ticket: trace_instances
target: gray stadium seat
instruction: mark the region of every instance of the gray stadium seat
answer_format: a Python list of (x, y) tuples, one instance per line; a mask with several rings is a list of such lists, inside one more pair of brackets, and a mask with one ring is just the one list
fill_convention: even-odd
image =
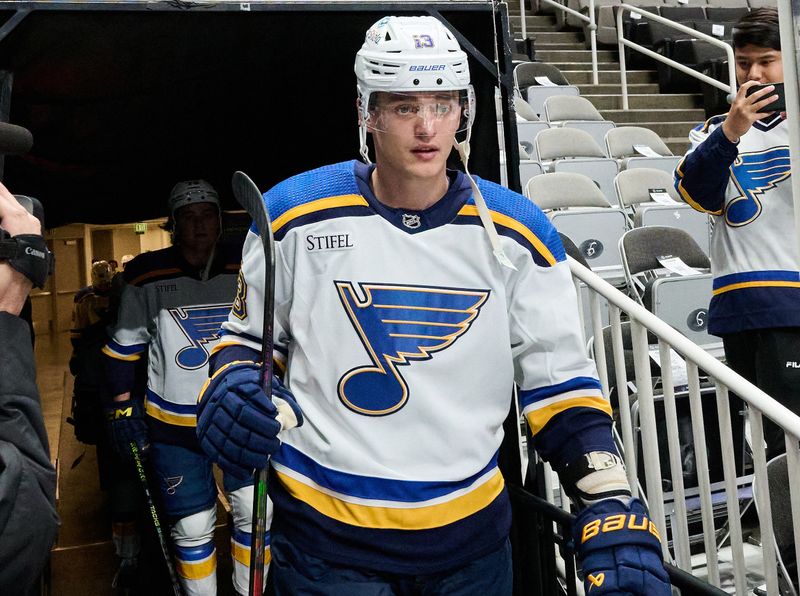
[(568, 97), (552, 97), (547, 99), (544, 103), (544, 117), (548, 122), (553, 123), (572, 120), (591, 121), (603, 121), (604, 118), (591, 102), (586, 98), (579, 96), (572, 96)]
[[(630, 229), (620, 238), (619, 247), (626, 282), (633, 297), (649, 310), (699, 345), (704, 346), (717, 345), (718, 341), (707, 333), (708, 305), (711, 299), (712, 285), (709, 258), (687, 232), (677, 228), (657, 226)], [(680, 258), (683, 263), (700, 271), (698, 275), (684, 276), (671, 274), (664, 268), (659, 259), (668, 256)]]
[[(528, 103), (536, 114), (542, 116), (544, 101), (550, 96), (576, 96), (580, 94), (578, 87), (570, 84), (558, 68), (549, 64), (538, 62), (528, 62), (517, 65), (514, 69), (514, 77), (515, 87), (518, 92)], [(536, 77), (546, 77), (556, 86), (542, 86), (536, 81)]]
[(540, 160), (535, 141), (537, 135), (542, 131), (550, 128), (548, 122), (538, 121), (524, 121), (526, 122), (517, 121), (517, 127), (518, 141), (524, 148), (530, 159), (536, 161)]
[(534, 177), (544, 173), (541, 165), (539, 162), (531, 160), (521, 160), (519, 166), (519, 171), (521, 187), (524, 188), (529, 180)]
[(558, 231), (568, 236), (576, 245), (595, 273), (614, 283), (622, 281), (622, 268), (617, 246), (626, 226), (624, 213), (610, 204), (591, 179), (580, 174), (557, 172), (535, 177), (529, 180), (525, 189), (526, 196), (543, 209), (548, 211), (548, 216)]
[(609, 156), (620, 161), (621, 169), (632, 167), (631, 160), (652, 159), (653, 163), (647, 163), (644, 167), (655, 167), (663, 170), (663, 164), (656, 165), (656, 158), (647, 158), (634, 147), (639, 146), (648, 147), (659, 156), (663, 157), (674, 155), (658, 134), (647, 128), (635, 126), (621, 126), (608, 131), (605, 138), (606, 149)]

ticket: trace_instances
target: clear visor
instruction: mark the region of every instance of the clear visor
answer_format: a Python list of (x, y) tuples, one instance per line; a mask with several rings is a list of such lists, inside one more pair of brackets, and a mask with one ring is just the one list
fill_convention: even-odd
[(419, 127), (440, 133), (454, 134), (465, 131), (471, 126), (474, 112), (474, 95), (471, 88), (459, 90), (439, 91), (399, 92), (377, 91), (370, 93), (362, 107), (362, 117), (368, 130), (380, 132), (402, 132), (409, 126)]

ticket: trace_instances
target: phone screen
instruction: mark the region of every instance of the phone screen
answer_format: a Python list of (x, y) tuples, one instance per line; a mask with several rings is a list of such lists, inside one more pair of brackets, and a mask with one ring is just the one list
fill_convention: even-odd
[(778, 95), (779, 99), (761, 109), (759, 113), (768, 113), (786, 111), (784, 88), (784, 83), (770, 83), (772, 84), (756, 85), (748, 89), (747, 94), (748, 97), (759, 90), (771, 85), (775, 87), (775, 91), (771, 93), (766, 97), (770, 97), (774, 95)]

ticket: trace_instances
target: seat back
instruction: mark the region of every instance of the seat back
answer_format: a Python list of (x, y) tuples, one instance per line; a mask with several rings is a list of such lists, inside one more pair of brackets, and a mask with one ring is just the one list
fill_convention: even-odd
[(710, 240), (711, 224), (708, 215), (695, 210), (687, 204), (679, 203), (672, 205), (652, 203), (648, 204), (641, 204), (634, 215), (634, 227), (651, 226), (666, 226), (678, 228), (688, 233), (706, 255), (710, 255)]
[(577, 96), (581, 93), (576, 85), (543, 86), (534, 85), (522, 88), (522, 92), (532, 110), (542, 118), (544, 111), (544, 103), (549, 97), (558, 96), (562, 97), (567, 96)]
[(530, 160), (521, 160), (519, 166), (520, 183), (522, 188), (524, 189), (530, 179), (543, 174), (543, 170), (541, 165), (539, 162)]
[(626, 273), (632, 276), (641, 273), (655, 271), (663, 268), (658, 257), (669, 256), (677, 257), (690, 267), (701, 269), (710, 269), (710, 261), (708, 257), (686, 231), (677, 228), (662, 226), (646, 226), (632, 229), (625, 233), (620, 243), (620, 250)]
[(605, 140), (609, 156), (619, 159), (640, 156), (640, 152), (634, 148), (638, 145), (648, 147), (660, 156), (672, 156), (673, 154), (658, 134), (647, 128), (635, 126), (622, 126), (609, 130), (606, 134)]
[(563, 74), (557, 67), (541, 62), (527, 62), (518, 64), (513, 71), (515, 85), (520, 91), (530, 86), (539, 85), (535, 78), (539, 77), (547, 77), (554, 85), (569, 85), (570, 83)]
[(589, 207), (610, 208), (611, 204), (607, 200), (591, 179), (583, 175), (575, 173), (551, 173), (531, 178), (524, 188), (524, 195), (543, 210)]
[(614, 181), (615, 192), (618, 203), (622, 209), (636, 206), (640, 204), (654, 202), (650, 193), (656, 189), (664, 189), (677, 202), (681, 201), (675, 189), (672, 176), (663, 170), (641, 167), (643, 168), (627, 169), (619, 172)]
[(568, 120), (602, 121), (604, 118), (591, 102), (586, 98), (579, 96), (570, 96), (568, 97), (551, 97), (544, 101), (544, 111), (545, 119), (549, 122), (558, 122)]
[(517, 127), (518, 140), (532, 160), (536, 161), (540, 159), (535, 142), (536, 136), (543, 130), (549, 129), (549, 123), (541, 121), (527, 121), (523, 122), (519, 121), (516, 123)]
[(577, 120), (568, 120), (560, 123), (561, 127), (566, 128), (572, 128), (585, 131), (590, 134), (597, 144), (603, 149), (605, 148), (605, 136), (608, 131), (615, 127), (615, 122), (604, 120), (597, 121)]
[(552, 172), (572, 172), (585, 175), (591, 179), (597, 186), (610, 204), (615, 204), (614, 180), (617, 175), (619, 170), (616, 160), (609, 158), (577, 158), (573, 159), (559, 159), (552, 162)]
[(683, 158), (680, 156), (670, 156), (659, 157), (644, 157), (646, 156), (630, 157), (622, 160), (624, 165), (625, 169), (629, 170), (639, 168), (649, 168), (662, 170), (667, 173), (672, 177), (678, 165)]
[(538, 133), (535, 140), (536, 150), (541, 160), (552, 160), (562, 158), (586, 157), (591, 158), (603, 158), (607, 156), (602, 148), (596, 143), (589, 133), (581, 130), (570, 128), (549, 128)]

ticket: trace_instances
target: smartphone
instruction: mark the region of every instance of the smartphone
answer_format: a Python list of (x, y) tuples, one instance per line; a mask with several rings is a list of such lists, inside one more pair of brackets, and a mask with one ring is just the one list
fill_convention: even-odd
[(770, 85), (775, 87), (774, 92), (768, 94), (766, 97), (771, 97), (774, 95), (778, 95), (779, 99), (761, 109), (759, 113), (769, 113), (786, 111), (785, 97), (784, 92), (784, 83), (773, 83), (761, 85), (756, 85), (748, 89), (746, 94), (748, 97), (752, 94)]

